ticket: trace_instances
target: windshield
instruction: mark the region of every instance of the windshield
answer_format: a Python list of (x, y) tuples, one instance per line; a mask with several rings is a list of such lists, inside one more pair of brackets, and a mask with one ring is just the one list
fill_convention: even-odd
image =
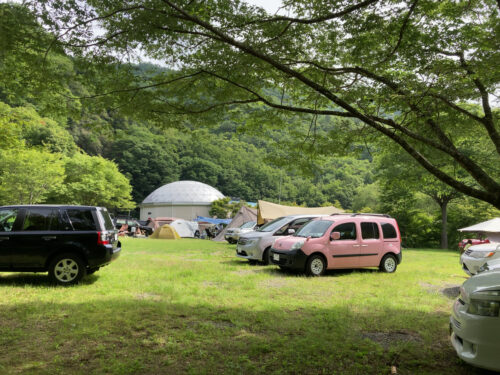
[(261, 232), (271, 232), (279, 228), (280, 228), (286, 224), (290, 221), (290, 218), (284, 217), (280, 217), (269, 222), (261, 227), (256, 231)]
[(318, 220), (314, 221), (311, 221), (303, 226), (303, 227), (299, 229), (295, 236), (302, 237), (307, 237), (318, 238), (323, 236), (328, 229), (333, 223), (333, 221), (325, 220)]
[(239, 227), (243, 229), (246, 228), (251, 228), (255, 226), (256, 222), (254, 221), (250, 221), (245, 223)]

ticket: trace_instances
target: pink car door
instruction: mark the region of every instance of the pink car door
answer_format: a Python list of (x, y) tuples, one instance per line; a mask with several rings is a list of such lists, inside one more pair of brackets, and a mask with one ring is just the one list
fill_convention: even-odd
[(359, 261), (360, 245), (357, 234), (358, 232), (356, 224), (353, 222), (349, 222), (345, 223), (339, 224), (333, 228), (332, 232), (340, 232), (340, 240), (330, 240), (328, 244), (329, 259), (328, 262), (328, 268), (354, 268), (358, 267)]
[(374, 222), (361, 222), (360, 226), (361, 228), (361, 237), (359, 263), (359, 267), (365, 267), (378, 266), (380, 262), (382, 251), (383, 253), (383, 240), (380, 235), (380, 231), (378, 223)]

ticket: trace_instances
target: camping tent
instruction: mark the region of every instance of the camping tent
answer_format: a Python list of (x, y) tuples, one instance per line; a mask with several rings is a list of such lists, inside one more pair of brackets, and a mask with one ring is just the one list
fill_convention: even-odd
[(180, 237), (189, 237), (191, 238), (196, 237), (196, 233), (197, 231), (199, 236), (199, 232), (198, 223), (184, 220), (182, 219), (178, 219), (173, 221), (169, 224), (172, 228), (174, 228)]
[(157, 239), (179, 239), (181, 238), (174, 228), (173, 228), (168, 224), (164, 224), (164, 225), (156, 229), (152, 235), (148, 237), (150, 238)]
[(214, 239), (214, 241), (225, 241), (224, 235), (229, 228), (240, 227), (244, 223), (250, 221), (257, 221), (257, 210), (253, 208), (245, 207), (247, 206), (242, 206), (236, 214), (232, 220)]
[(257, 221), (259, 225), (263, 224), (267, 221), (283, 216), (293, 215), (308, 214), (319, 214), (330, 215), (336, 213), (340, 213), (345, 212), (341, 209), (337, 208), (333, 206), (321, 207), (300, 207), (286, 206), (273, 203), (265, 201), (259, 200), (258, 203), (258, 219)]
[(459, 229), (460, 232), (474, 232), (481, 233), (487, 236), (490, 242), (500, 242), (500, 218), (495, 218), (490, 220), (483, 222), (464, 228)]

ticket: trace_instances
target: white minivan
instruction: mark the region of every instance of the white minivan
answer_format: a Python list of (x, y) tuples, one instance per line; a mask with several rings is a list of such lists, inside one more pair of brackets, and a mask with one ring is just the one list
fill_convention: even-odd
[(237, 245), (236, 256), (242, 258), (247, 259), (251, 262), (261, 262), (266, 265), (270, 263), (270, 250), (273, 243), (277, 238), (295, 233), (298, 229), (311, 220), (322, 215), (292, 215), (277, 218), (271, 221), (262, 226), (257, 230), (240, 236)]

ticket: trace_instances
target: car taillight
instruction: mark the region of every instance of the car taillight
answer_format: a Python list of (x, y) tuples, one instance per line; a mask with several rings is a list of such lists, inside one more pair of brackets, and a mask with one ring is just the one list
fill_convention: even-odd
[(106, 245), (110, 243), (106, 235), (108, 234), (104, 232), (99, 232), (97, 233), (98, 235), (97, 240), (97, 244), (102, 245)]

